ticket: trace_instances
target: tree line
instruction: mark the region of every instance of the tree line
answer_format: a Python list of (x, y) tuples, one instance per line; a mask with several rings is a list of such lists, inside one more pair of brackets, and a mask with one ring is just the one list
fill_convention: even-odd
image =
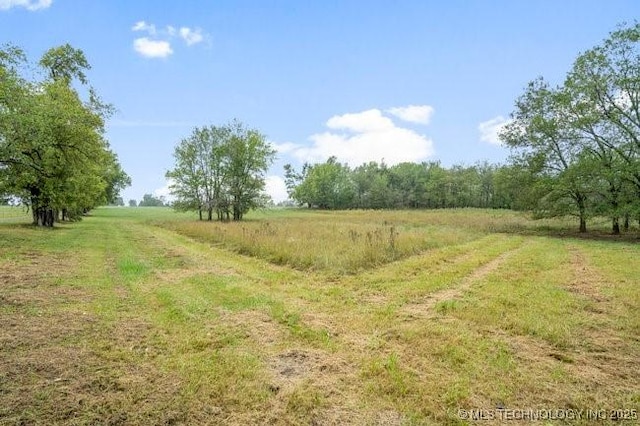
[[(130, 184), (130, 179), (122, 169), (104, 136), (104, 121), (113, 111), (113, 107), (102, 102), (93, 88), (89, 86), (85, 73), (90, 66), (83, 52), (67, 44), (47, 50), (35, 67), (46, 76), (40, 80), (29, 78), (35, 65), (29, 63), (23, 51), (15, 46), (5, 46), (0, 49), (0, 195), (19, 201), (31, 209), (35, 225), (52, 227), (56, 220), (75, 220), (92, 208), (115, 201), (120, 190)], [(80, 85), (82, 93), (74, 87), (75, 82)]]
[(510, 177), (513, 172), (510, 167), (493, 165), (486, 162), (470, 166), (454, 166), (446, 169), (438, 162), (411, 163), (407, 162), (391, 166), (376, 162), (371, 162), (352, 168), (346, 164), (339, 163), (335, 157), (331, 157), (326, 162), (312, 165), (306, 164), (297, 172), (290, 164), (285, 165), (285, 182), (290, 198), (302, 205), (324, 209), (367, 209), (448, 208), (473, 207), (484, 208), (520, 208), (516, 189), (511, 185)]

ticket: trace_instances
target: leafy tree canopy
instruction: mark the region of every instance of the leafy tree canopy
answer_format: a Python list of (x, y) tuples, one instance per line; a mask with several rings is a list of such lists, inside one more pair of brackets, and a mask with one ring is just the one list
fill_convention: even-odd
[(113, 108), (100, 102), (94, 90), (90, 89), (88, 99), (83, 100), (72, 84), (76, 78), (82, 84), (88, 83), (84, 71), (90, 68), (82, 52), (67, 45), (46, 51), (39, 64), (48, 72), (48, 78), (42, 81), (31, 81), (22, 76), (22, 71), (29, 67), (22, 50), (9, 45), (0, 50), (0, 193), (14, 197), (32, 209), (34, 224), (52, 226), (56, 219), (74, 219), (95, 206), (115, 202), (120, 190), (130, 184), (130, 179), (122, 169), (104, 137), (104, 122)]

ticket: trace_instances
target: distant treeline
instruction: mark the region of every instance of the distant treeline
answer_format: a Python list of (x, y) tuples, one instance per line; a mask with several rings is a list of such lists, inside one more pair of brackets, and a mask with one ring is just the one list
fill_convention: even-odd
[(376, 162), (372, 162), (353, 168), (338, 162), (334, 156), (323, 163), (311, 165), (305, 164), (299, 173), (289, 165), (285, 165), (285, 180), (290, 198), (302, 205), (324, 209), (338, 209), (449, 208), (470, 207), (515, 209), (526, 208), (526, 204), (518, 196), (518, 188), (513, 186), (513, 174), (517, 172), (514, 167), (493, 165), (485, 162), (470, 166), (454, 166), (446, 169), (437, 162), (411, 163), (407, 162), (391, 166)]

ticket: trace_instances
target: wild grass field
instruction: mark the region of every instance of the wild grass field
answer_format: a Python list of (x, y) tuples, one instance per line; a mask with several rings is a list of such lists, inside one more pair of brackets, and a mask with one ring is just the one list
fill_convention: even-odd
[(499, 424), (500, 418), (478, 421), (464, 417), (473, 409), (487, 416), (507, 410), (584, 410), (583, 418), (511, 421), (507, 424), (594, 424), (587, 411), (607, 414), (596, 424), (635, 424), (640, 406), (640, 273), (638, 228), (623, 237), (608, 236), (604, 221), (587, 238), (574, 233), (572, 221), (535, 222), (519, 212), (479, 210), (322, 212), (299, 210), (272, 210), (253, 213), (242, 223), (217, 224), (196, 221), (194, 216), (159, 208), (100, 208), (79, 223), (58, 225), (55, 229), (36, 229), (24, 223), (0, 223), (0, 424), (104, 424), (117, 425), (170, 424), (383, 425), (418, 424)]

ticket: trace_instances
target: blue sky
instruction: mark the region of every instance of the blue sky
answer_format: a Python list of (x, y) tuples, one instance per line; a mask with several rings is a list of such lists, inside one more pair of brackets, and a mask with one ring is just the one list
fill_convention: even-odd
[(278, 159), (268, 174), (268, 189), (276, 200), (283, 199), (282, 165), (288, 162), (298, 166), (305, 161), (323, 161), (332, 154), (354, 166), (372, 160), (393, 164), (402, 161), (439, 161), (446, 166), (507, 159), (508, 151), (495, 140), (496, 129), (508, 118), (516, 99), (529, 81), (540, 75), (559, 84), (579, 53), (596, 45), (621, 23), (637, 20), (640, 10), (638, 0), (438, 1), (248, 1), (0, 0), (0, 44), (9, 42), (23, 48), (34, 62), (47, 49), (67, 42), (84, 51), (93, 68), (88, 77), (101, 96), (119, 110), (108, 123), (107, 137), (134, 184), (122, 193), (126, 201), (147, 193), (166, 194), (165, 172), (173, 166), (173, 147), (196, 126), (223, 124), (234, 118), (262, 131), (278, 150)]

